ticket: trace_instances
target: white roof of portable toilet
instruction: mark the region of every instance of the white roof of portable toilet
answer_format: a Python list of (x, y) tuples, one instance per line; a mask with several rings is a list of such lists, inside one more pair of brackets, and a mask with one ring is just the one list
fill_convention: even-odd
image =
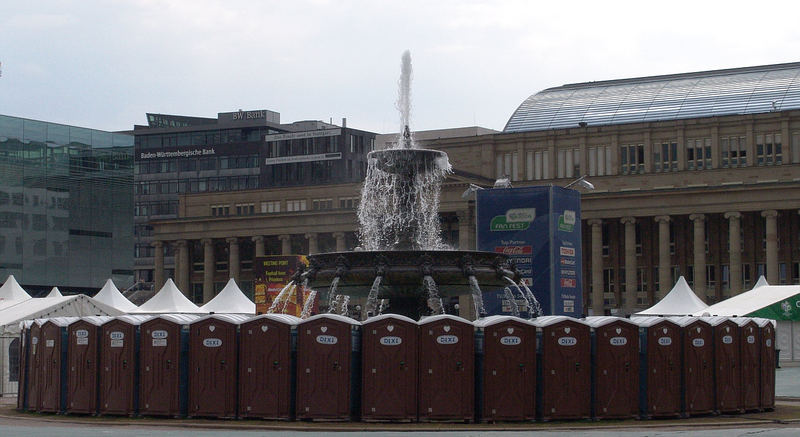
[(256, 311), (255, 303), (246, 296), (237, 285), (232, 277), (223, 289), (212, 299), (200, 308), (201, 312), (231, 314), (244, 314), (253, 315)]
[(102, 288), (94, 297), (95, 299), (126, 313), (134, 311), (137, 307), (137, 306), (131, 302), (120, 292), (111, 279), (108, 279)]
[(657, 303), (650, 308), (634, 314), (631, 316), (652, 316), (656, 315), (669, 316), (678, 316), (694, 314), (708, 307), (691, 289), (682, 275), (676, 283), (672, 290)]
[(179, 313), (198, 314), (205, 313), (193, 303), (181, 292), (170, 278), (166, 282), (162, 288), (151, 298), (132, 312), (137, 313), (166, 314), (167, 313), (175, 314)]

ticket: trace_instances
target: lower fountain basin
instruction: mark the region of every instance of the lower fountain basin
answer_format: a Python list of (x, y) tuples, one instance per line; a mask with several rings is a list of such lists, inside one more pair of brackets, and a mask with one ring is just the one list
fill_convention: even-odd
[(509, 283), (506, 277), (518, 282), (519, 274), (510, 262), (507, 255), (490, 252), (447, 250), (400, 250), (398, 251), (372, 251), (338, 252), (309, 255), (310, 271), (308, 277), (310, 287), (321, 291), (326, 290), (338, 275), (339, 279), (336, 289), (337, 294), (358, 297), (366, 297), (376, 277), (382, 276), (380, 298), (406, 297), (424, 294), (423, 281), (424, 276), (431, 276), (438, 287), (438, 294), (442, 297), (446, 297), (470, 294), (469, 276), (474, 276), (482, 289), (507, 287)]

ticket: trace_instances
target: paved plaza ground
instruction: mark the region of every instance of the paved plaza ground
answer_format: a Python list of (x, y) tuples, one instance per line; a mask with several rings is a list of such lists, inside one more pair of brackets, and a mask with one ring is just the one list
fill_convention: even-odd
[(170, 437), (245, 436), (267, 435), (277, 437), (285, 436), (334, 434), (344, 437), (368, 434), (375, 437), (405, 437), (434, 435), (439, 437), (486, 436), (516, 437), (521, 436), (557, 436), (576, 435), (596, 437), (626, 436), (691, 436), (710, 437), (735, 436), (784, 437), (800, 435), (800, 366), (784, 365), (776, 371), (776, 410), (771, 412), (700, 417), (687, 419), (588, 421), (537, 423), (457, 424), (422, 423), (404, 424), (278, 422), (251, 420), (215, 420), (100, 417), (22, 413), (15, 410), (16, 398), (3, 398), (0, 407), (0, 436), (27, 437), (93, 437), (166, 436)]

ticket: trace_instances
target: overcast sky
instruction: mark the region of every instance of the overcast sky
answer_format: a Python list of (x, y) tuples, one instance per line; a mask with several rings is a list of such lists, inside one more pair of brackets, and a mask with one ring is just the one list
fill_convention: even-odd
[(515, 1), (329, 1), (105, 0), (43, 1), (4, 0), (0, 1), (0, 114), (109, 130), (131, 129), (134, 124), (146, 124), (145, 112), (215, 117), (217, 113), (237, 110), (270, 109), (281, 113), (281, 121), (348, 119), (348, 126), (381, 133), (398, 131), (399, 118), (395, 104), (402, 51), (411, 50), (414, 73), (412, 85), (412, 130), (424, 130), (476, 125), (500, 130), (523, 99), (545, 88), (570, 83), (800, 61), (800, 2), (740, 1), (709, 2)]

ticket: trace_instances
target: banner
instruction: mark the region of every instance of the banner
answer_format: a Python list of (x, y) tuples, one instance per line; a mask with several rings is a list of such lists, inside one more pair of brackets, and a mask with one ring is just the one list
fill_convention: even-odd
[[(254, 298), (257, 314), (265, 314), (283, 289), (288, 285), (300, 264), (307, 266), (308, 262), (306, 256), (298, 255), (275, 255), (271, 256), (258, 257), (254, 258)], [(275, 312), (300, 316), (303, 308), (303, 304), (308, 296), (310, 290), (304, 290), (299, 283), (294, 289), (279, 302)]]
[[(505, 253), (514, 261), (525, 283), (530, 288), (541, 305), (545, 315), (564, 315), (579, 317), (583, 314), (582, 293), (580, 195), (577, 191), (553, 186), (477, 190), (477, 250)], [(503, 290), (483, 290), (485, 307), (488, 314), (509, 314), (513, 306)], [(523, 300), (515, 288), (511, 288), (523, 316), (527, 315)]]

